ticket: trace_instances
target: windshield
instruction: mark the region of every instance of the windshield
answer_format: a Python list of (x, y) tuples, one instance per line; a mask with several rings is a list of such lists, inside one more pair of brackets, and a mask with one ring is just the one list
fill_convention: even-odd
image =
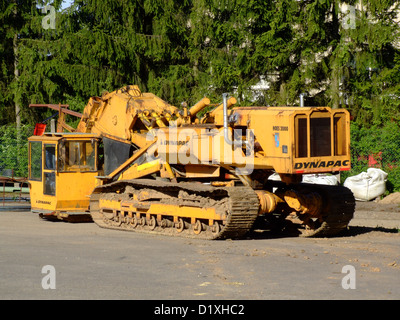
[(60, 143), (59, 154), (59, 171), (96, 171), (96, 142), (92, 140), (93, 141), (63, 141)]

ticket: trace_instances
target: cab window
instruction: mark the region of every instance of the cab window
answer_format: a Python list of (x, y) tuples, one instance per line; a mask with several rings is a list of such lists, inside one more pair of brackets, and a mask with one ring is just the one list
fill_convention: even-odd
[(96, 142), (92, 141), (64, 141), (59, 149), (59, 171), (78, 171), (82, 172), (87, 171), (96, 171)]
[(42, 177), (42, 142), (38, 141), (31, 141), (33, 142), (29, 142), (29, 179), (32, 180), (38, 180), (40, 181)]
[(56, 146), (54, 145), (46, 145), (45, 143), (45, 149), (44, 147), (45, 155), (45, 169), (50, 170), (55, 170), (56, 163), (55, 156), (56, 150)]

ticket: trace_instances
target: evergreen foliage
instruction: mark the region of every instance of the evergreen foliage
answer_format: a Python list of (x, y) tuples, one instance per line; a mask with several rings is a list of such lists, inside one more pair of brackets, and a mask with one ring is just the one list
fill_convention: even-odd
[[(28, 107), (29, 103), (68, 103), (72, 110), (82, 111), (90, 96), (101, 95), (103, 91), (111, 91), (128, 84), (137, 84), (144, 91), (150, 91), (178, 107), (184, 100), (191, 106), (205, 95), (213, 101), (220, 101), (222, 92), (229, 92), (236, 96), (240, 105), (299, 105), (299, 93), (307, 93), (306, 105), (324, 105), (348, 108), (357, 127), (355, 139), (360, 139), (359, 130), (383, 130), (400, 120), (400, 51), (399, 18), (400, 2), (393, 0), (269, 0), (75, 0), (70, 8), (61, 11), (61, 0), (1, 0), (0, 5), (0, 125), (16, 123), (15, 104), (21, 105), (22, 124), (33, 124), (49, 116), (52, 112)], [(43, 29), (42, 22), (46, 14), (42, 10), (47, 4), (56, 8), (56, 29)], [(254, 86), (264, 79), (270, 87), (255, 91)], [(356, 9), (350, 13), (344, 10), (346, 5)]]
[[(27, 108), (28, 103), (70, 103), (73, 110), (81, 110), (90, 96), (99, 95), (105, 90), (110, 91), (127, 84), (137, 84), (145, 91), (151, 91), (177, 106), (184, 101), (193, 104), (206, 94), (213, 100), (219, 100), (222, 92), (231, 92), (237, 96), (240, 104), (299, 105), (299, 93), (308, 93), (306, 104), (348, 108), (358, 123), (365, 125), (383, 124), (389, 120), (399, 118), (400, 76), (400, 48), (398, 22), (399, 2), (391, 0), (340, 1), (336, 0), (273, 0), (269, 1), (255, 0), (75, 0), (72, 7), (60, 11), (61, 0), (50, 2), (56, 9), (56, 28), (44, 30), (42, 20), (46, 14), (41, 10), (49, 1), (13, 1), (1, 1), (0, 28), (0, 75), (0, 123), (14, 122), (13, 107), (15, 100), (21, 101), (23, 121), (33, 123), (45, 116), (41, 110)], [(349, 15), (342, 10), (345, 5), (355, 5), (353, 27), (345, 28)], [(252, 89), (262, 78), (269, 83), (269, 88), (256, 95)], [(17, 52), (13, 52), (13, 38), (17, 35)], [(19, 71), (18, 80), (14, 75), (15, 62)]]
[(370, 128), (353, 123), (351, 125), (351, 152), (352, 170), (341, 175), (343, 181), (349, 176), (355, 175), (362, 172), (366, 172), (369, 167), (376, 167), (381, 169), (388, 173), (387, 182), (387, 188), (389, 192), (400, 192), (400, 123), (393, 121), (389, 121), (383, 126), (375, 125)]
[(27, 125), (23, 125), (20, 129), (19, 134), (21, 138), (21, 143), (17, 144), (17, 136), (18, 134), (15, 126), (11, 125), (0, 126), (0, 175), (11, 175), (11, 173), (5, 173), (5, 171), (13, 170), (13, 175), (16, 177), (27, 177), (28, 173), (28, 139), (32, 134), (33, 128)]

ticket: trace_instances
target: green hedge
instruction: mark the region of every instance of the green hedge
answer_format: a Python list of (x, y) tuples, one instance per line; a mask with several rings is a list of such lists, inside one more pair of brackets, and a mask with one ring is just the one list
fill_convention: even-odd
[(14, 177), (27, 177), (28, 173), (28, 143), (27, 139), (33, 134), (33, 127), (26, 125), (22, 126), (20, 132), (20, 139), (17, 138), (17, 131), (15, 125), (0, 126), (0, 175), (11, 175), (9, 171), (13, 170)]
[(351, 125), (351, 151), (352, 167), (351, 171), (342, 174), (341, 178), (342, 182), (349, 176), (355, 175), (367, 170), (370, 167), (374, 167), (379, 168), (388, 173), (387, 184), (387, 189), (389, 193), (400, 191), (400, 127), (395, 121), (390, 121), (382, 126), (363, 127), (353, 123)]

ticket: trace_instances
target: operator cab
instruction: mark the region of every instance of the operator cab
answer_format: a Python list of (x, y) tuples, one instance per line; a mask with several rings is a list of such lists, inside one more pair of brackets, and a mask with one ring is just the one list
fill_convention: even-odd
[[(95, 185), (95, 177), (103, 174), (102, 167), (102, 155), (99, 136), (95, 134), (79, 133), (46, 133), (41, 136), (33, 136), (28, 139), (29, 143), (29, 159), (28, 170), (30, 186), (31, 207), (33, 212), (39, 213), (41, 217), (62, 219), (79, 218), (86, 216), (90, 219), (89, 208), (89, 197)], [(85, 199), (82, 199), (82, 194), (88, 195)]]

